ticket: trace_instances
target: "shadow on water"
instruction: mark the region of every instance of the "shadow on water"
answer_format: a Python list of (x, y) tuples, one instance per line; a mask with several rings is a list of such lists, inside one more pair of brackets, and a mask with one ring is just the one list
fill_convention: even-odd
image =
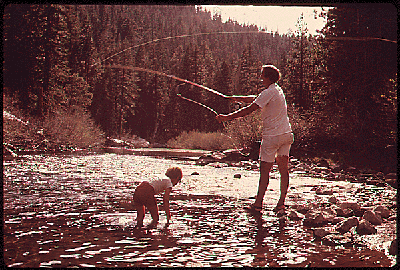
[[(141, 179), (133, 177), (132, 181), (126, 182), (115, 179), (110, 171), (93, 174), (94, 170), (100, 170), (98, 159), (110, 157), (75, 157), (74, 161), (48, 156), (4, 163), (4, 260), (8, 267), (146, 267), (150, 266), (165, 267), (193, 267), (254, 266), (335, 267), (390, 266), (391, 262), (384, 253), (353, 247), (333, 247), (322, 245), (314, 240), (311, 232), (300, 222), (277, 217), (271, 209), (267, 209), (262, 216), (252, 216), (242, 208), (250, 202), (246, 199), (233, 199), (220, 196), (203, 196), (193, 197), (183, 194), (173, 193), (170, 207), (174, 221), (166, 227), (163, 211), (159, 225), (156, 229), (138, 231), (134, 228), (136, 214), (130, 203), (130, 196)], [(130, 165), (142, 171), (141, 165), (135, 162)], [(148, 213), (145, 219), (145, 225), (151, 221)], [(154, 159), (154, 166), (158, 166), (160, 160)]]

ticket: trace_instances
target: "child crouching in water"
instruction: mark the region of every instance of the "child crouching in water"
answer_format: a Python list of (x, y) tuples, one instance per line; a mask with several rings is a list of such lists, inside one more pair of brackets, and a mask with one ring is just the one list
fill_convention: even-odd
[(149, 182), (144, 180), (136, 189), (133, 196), (133, 200), (137, 210), (137, 227), (139, 228), (143, 226), (143, 221), (145, 213), (145, 206), (150, 212), (153, 220), (148, 227), (151, 228), (156, 226), (158, 222), (159, 218), (158, 209), (156, 200), (155, 195), (165, 191), (163, 198), (163, 203), (167, 218), (167, 224), (169, 224), (171, 216), (169, 206), (169, 198), (172, 187), (179, 183), (182, 178), (182, 170), (178, 167), (172, 167), (167, 170), (165, 174), (168, 178), (166, 179), (154, 180)]

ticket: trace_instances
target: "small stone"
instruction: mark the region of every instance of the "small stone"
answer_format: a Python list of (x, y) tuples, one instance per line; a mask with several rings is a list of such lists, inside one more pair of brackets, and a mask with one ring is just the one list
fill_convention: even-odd
[(199, 175), (199, 173), (197, 172), (192, 172), (191, 175)]
[(236, 174), (235, 173), (234, 178), (236, 178), (240, 179), (241, 178), (241, 174)]

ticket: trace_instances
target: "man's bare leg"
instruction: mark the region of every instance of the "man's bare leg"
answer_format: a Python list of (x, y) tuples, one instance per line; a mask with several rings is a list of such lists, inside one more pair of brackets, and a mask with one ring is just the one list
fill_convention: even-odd
[(254, 206), (258, 207), (262, 207), (263, 200), (265, 193), (266, 190), (269, 184), (269, 174), (271, 169), (273, 165), (273, 163), (261, 161), (260, 164), (260, 178), (259, 183), (257, 196), (255, 201)]
[(289, 157), (287, 156), (278, 156), (276, 159), (277, 165), (278, 163), (278, 168), (281, 176), (280, 189), (281, 192), (279, 202), (278, 200), (277, 206), (284, 205), (289, 183), (289, 174), (288, 167)]

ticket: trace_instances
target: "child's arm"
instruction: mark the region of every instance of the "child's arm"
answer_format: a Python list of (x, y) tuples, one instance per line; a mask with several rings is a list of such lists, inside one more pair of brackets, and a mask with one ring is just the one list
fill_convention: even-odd
[(164, 208), (167, 218), (167, 222), (168, 224), (171, 218), (169, 206), (169, 199), (170, 193), (172, 189), (173, 188), (167, 188), (165, 191), (163, 198), (163, 204)]

